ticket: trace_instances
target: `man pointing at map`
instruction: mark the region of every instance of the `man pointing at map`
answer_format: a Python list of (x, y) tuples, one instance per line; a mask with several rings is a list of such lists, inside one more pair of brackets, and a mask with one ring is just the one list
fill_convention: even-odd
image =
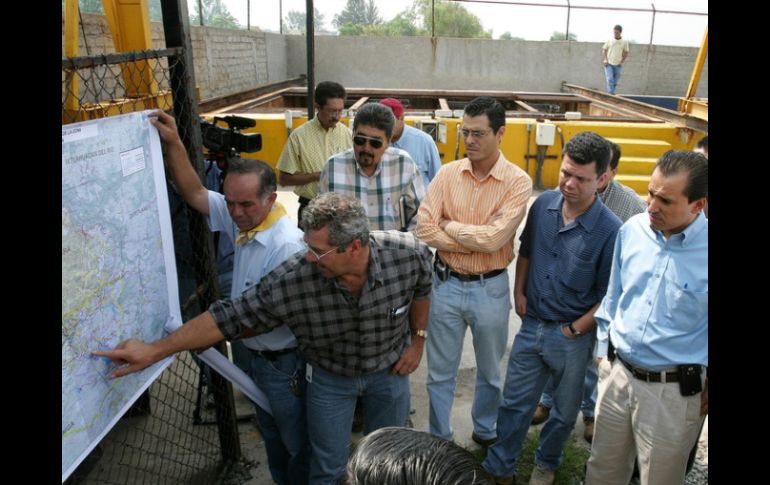
[(148, 344), (138, 340), (123, 341), (116, 350), (92, 352), (126, 365), (112, 373), (115, 378), (139, 371), (170, 355), (184, 350), (205, 348), (225, 338), (229, 340), (265, 333), (284, 324), (291, 328), (308, 363), (306, 370), (307, 391), (306, 404), (309, 439), (311, 444), (310, 484), (336, 484), (344, 475), (351, 435), (339, 431), (351, 429), (356, 397), (363, 395), (365, 433), (387, 426), (402, 426), (407, 419), (409, 375), (419, 366), (424, 348), (432, 282), (431, 254), (429, 248), (410, 233), (395, 231), (369, 231), (366, 211), (357, 199), (331, 192), (320, 195), (310, 202), (302, 216), (307, 252), (294, 255), (237, 298), (213, 303), (208, 311), (196, 317), (168, 336)]
[[(229, 159), (223, 186), (224, 194), (205, 189), (190, 162), (178, 133), (174, 118), (161, 110), (150, 114), (150, 122), (157, 128), (165, 146), (165, 160), (174, 184), (187, 204), (205, 216), (212, 231), (220, 231), (220, 237), (227, 237), (235, 248), (232, 285), (229, 298), (236, 298), (246, 289), (258, 283), (262, 277), (296, 252), (304, 249), (302, 233), (288, 217), (282, 205), (276, 201), (276, 177), (271, 167), (260, 160), (233, 158)], [(289, 328), (283, 325), (266, 334), (242, 340), (250, 361), (248, 374), (265, 394), (272, 410), (272, 416), (256, 405), (257, 417), (265, 443), (269, 467), (273, 480), (280, 485), (307, 484), (310, 450), (305, 419), (303, 361), (299, 353), (296, 339)]]

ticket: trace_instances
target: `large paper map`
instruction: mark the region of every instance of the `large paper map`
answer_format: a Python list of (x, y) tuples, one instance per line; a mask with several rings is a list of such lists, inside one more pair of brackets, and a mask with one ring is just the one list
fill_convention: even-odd
[(92, 350), (112, 348), (127, 337), (149, 341), (162, 337), (167, 324), (181, 324), (170, 220), (159, 137), (143, 112), (62, 126), (62, 482), (70, 474), (171, 360), (161, 362), (137, 374), (113, 380), (106, 377), (114, 367), (109, 360), (90, 356)]

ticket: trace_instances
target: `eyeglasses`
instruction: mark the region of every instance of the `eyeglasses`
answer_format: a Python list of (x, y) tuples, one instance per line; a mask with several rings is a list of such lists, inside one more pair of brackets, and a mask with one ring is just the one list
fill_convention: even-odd
[(312, 249), (309, 245), (305, 244), (308, 251), (315, 257), (317, 261), (319, 261), (325, 256), (329, 254), (337, 249), (338, 248), (334, 247), (320, 255)]
[(491, 129), (485, 130), (469, 130), (464, 128), (460, 130), (464, 139), (470, 136), (476, 139), (483, 138), (492, 131)]
[(383, 141), (378, 138), (374, 138), (362, 135), (356, 135), (353, 137), (353, 141), (357, 146), (362, 146), (368, 141), (371, 147), (375, 149), (380, 149), (383, 145)]
[(346, 116), (347, 112), (347, 110), (346, 109), (342, 109), (334, 110), (335, 109), (322, 108), (320, 111), (330, 116), (335, 116), (342, 117)]

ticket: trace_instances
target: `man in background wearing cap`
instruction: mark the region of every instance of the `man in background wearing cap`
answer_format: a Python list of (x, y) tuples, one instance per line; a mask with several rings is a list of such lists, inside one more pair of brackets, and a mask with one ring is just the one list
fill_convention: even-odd
[(425, 132), (405, 124), (404, 119), (405, 108), (400, 101), (394, 98), (385, 98), (378, 102), (389, 107), (396, 118), (390, 143), (392, 147), (403, 149), (407, 152), (415, 162), (422, 177), (426, 189), (441, 166), (441, 160), (434, 140)]

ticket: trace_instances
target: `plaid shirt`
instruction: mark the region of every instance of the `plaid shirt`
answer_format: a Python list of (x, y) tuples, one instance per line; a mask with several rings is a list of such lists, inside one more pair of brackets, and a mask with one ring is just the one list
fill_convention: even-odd
[(626, 222), (632, 216), (646, 211), (648, 205), (632, 189), (611, 179), (604, 191), (599, 195), (605, 205), (620, 218), (622, 222)]
[(409, 307), (413, 299), (429, 299), (432, 283), (431, 251), (410, 233), (373, 231), (370, 237), (369, 275), (358, 299), (336, 280), (323, 277), (315, 264), (306, 262), (305, 252), (296, 253), (263, 278), (259, 284), (246, 290), (239, 298), (215, 302), (209, 309), (219, 328), (227, 339), (237, 338), (246, 326), (261, 334), (285, 323), (292, 329), (306, 358), (329, 372), (350, 377), (376, 372), (388, 368), (398, 360), (410, 342)]
[(361, 170), (355, 158), (354, 149), (350, 149), (332, 156), (327, 162), (321, 173), (319, 193), (332, 192), (344, 194), (359, 199), (367, 212), (370, 228), (374, 230), (400, 230), (400, 197), (404, 194), (406, 201), (406, 212), (407, 228), (413, 231), (416, 225), (415, 217), (421, 201), (425, 195), (424, 185), (415, 163), (406, 151), (389, 146), (383, 154), (372, 176), (366, 176)]

